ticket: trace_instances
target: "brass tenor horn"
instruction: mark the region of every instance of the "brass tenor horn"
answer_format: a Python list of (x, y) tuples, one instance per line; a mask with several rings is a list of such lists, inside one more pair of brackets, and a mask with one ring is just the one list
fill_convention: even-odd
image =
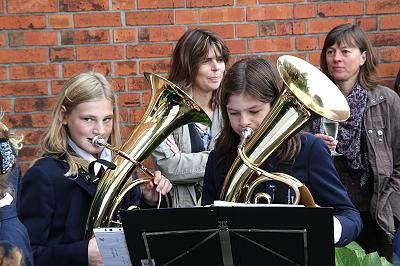
[[(315, 204), (312, 196), (306, 186), (292, 176), (281, 173), (269, 173), (259, 168), (264, 161), (286, 140), (302, 129), (307, 121), (316, 117), (321, 116), (337, 121), (345, 121), (349, 116), (350, 112), (348, 104), (344, 96), (333, 82), (318, 69), (302, 59), (292, 56), (286, 55), (278, 58), (277, 63), (278, 72), (285, 85), (284, 90), (254, 135), (250, 139), (251, 132), (245, 132), (241, 142), (238, 147), (238, 156), (233, 163), (226, 176), (221, 190), (220, 199), (227, 201), (251, 203), (259, 198), (265, 198), (270, 202), (270, 195), (265, 194), (252, 195), (257, 185), (268, 180), (276, 180), (292, 187), (296, 195), (294, 204), (302, 204), (308, 206)], [(258, 173), (254, 179), (253, 172)]]
[[(148, 182), (148, 178), (141, 178), (134, 180), (131, 177), (133, 172), (137, 167), (141, 167), (141, 162), (149, 156), (153, 150), (163, 142), (175, 129), (186, 124), (195, 122), (207, 124), (211, 123), (208, 116), (189, 96), (173, 83), (162, 77), (155, 74), (145, 73), (144, 75), (151, 86), (152, 94), (149, 104), (140, 122), (112, 161), (116, 166), (115, 170), (108, 169), (102, 177), (99, 183), (91, 205), (86, 225), (85, 234), (87, 239), (91, 237), (93, 228), (116, 226), (113, 220), (116, 209), (124, 196), (135, 186)], [(100, 145), (101, 141), (96, 144)]]

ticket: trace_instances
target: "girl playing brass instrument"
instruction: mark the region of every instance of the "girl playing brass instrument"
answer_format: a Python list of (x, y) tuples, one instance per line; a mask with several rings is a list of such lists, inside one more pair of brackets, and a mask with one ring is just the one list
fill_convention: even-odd
[[(203, 190), (202, 205), (212, 204), (214, 200), (218, 200), (225, 177), (237, 154), (237, 147), (240, 141), (240, 135), (244, 128), (251, 128), (254, 132), (258, 129), (264, 118), (269, 112), (272, 106), (282, 92), (276, 69), (271, 63), (263, 59), (244, 59), (237, 62), (229, 69), (224, 80), (221, 95), (221, 106), (224, 126), (220, 136), (217, 140), (215, 150), (210, 153), (206, 168)], [(263, 169), (269, 172), (277, 172), (283, 162), (292, 161), (292, 175), (308, 187), (317, 205), (325, 207), (333, 207), (334, 218), (334, 236), (335, 244), (339, 246), (345, 245), (357, 237), (362, 227), (360, 217), (358, 212), (351, 202), (333, 165), (329, 150), (322, 140), (317, 138), (310, 134), (298, 134), (283, 143), (263, 164)], [(270, 181), (263, 189), (280, 203), (284, 199), (290, 203), (291, 197), (287, 192), (289, 187), (276, 182)]]
[[(91, 72), (86, 72), (77, 75), (66, 82), (59, 96), (50, 125), (42, 140), (42, 157), (36, 161), (23, 178), (19, 210), (19, 217), (28, 229), (34, 255), (35, 265), (102, 265), (102, 259), (94, 238), (88, 240), (84, 239), (85, 226), (91, 202), (98, 184), (88, 176), (88, 163), (99, 158), (110, 161), (112, 156), (111, 151), (101, 146), (92, 145), (93, 138), (100, 137), (108, 142), (113, 146), (119, 147), (121, 142), (116, 98), (109, 83), (102, 74)], [(125, 209), (133, 204), (143, 207), (155, 206), (158, 200), (158, 191), (165, 195), (172, 188), (169, 181), (157, 171), (154, 180), (146, 185), (141, 194), (137, 187), (125, 197), (120, 206)], [(97, 169), (96, 174), (101, 170)]]

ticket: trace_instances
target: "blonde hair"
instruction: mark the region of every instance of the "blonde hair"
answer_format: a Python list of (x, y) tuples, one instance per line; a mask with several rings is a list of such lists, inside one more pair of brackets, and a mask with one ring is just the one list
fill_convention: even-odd
[(90, 71), (81, 73), (69, 79), (64, 85), (52, 114), (52, 119), (49, 127), (43, 137), (42, 144), (42, 152), (41, 156), (46, 157), (50, 157), (66, 161), (69, 166), (69, 170), (64, 176), (74, 176), (78, 174), (79, 167), (87, 168), (89, 162), (79, 157), (73, 155), (69, 149), (67, 141), (68, 135), (67, 126), (63, 125), (59, 117), (62, 106), (65, 107), (67, 116), (76, 106), (82, 103), (101, 99), (105, 98), (113, 103), (113, 119), (112, 132), (109, 141), (110, 144), (118, 147), (121, 145), (121, 139), (119, 127), (119, 119), (116, 96), (112, 90), (112, 86), (102, 74)]

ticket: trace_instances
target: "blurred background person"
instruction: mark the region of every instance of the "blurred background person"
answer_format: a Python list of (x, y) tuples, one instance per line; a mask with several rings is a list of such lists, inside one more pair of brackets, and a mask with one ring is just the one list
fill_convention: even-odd
[(33, 265), (32, 251), (29, 242), (29, 238), (27, 230), (18, 218), (16, 206), (18, 190), (18, 185), (20, 178), (20, 169), (16, 161), (16, 155), (15, 150), (22, 148), (22, 137), (11, 134), (6, 126), (1, 122), (2, 114), (0, 114), (0, 201), (0, 265)]
[(155, 167), (163, 173), (172, 183), (173, 187), (170, 193), (173, 207), (187, 207), (199, 205), (200, 201), (205, 167), (209, 153), (214, 147), (214, 141), (220, 130), (220, 112), (217, 99), (217, 93), (229, 61), (229, 51), (224, 41), (217, 35), (207, 30), (201, 29), (188, 30), (179, 40), (173, 52), (171, 69), (168, 79), (182, 89), (192, 97), (208, 115), (212, 122), (211, 126), (195, 123), (178, 128), (152, 154)]
[(360, 235), (356, 240), (368, 253), (376, 251), (390, 261), (393, 253), (393, 239), (400, 216), (400, 139), (398, 135), (400, 131), (400, 99), (393, 90), (378, 84), (379, 80), (377, 76), (377, 64), (372, 46), (366, 34), (357, 25), (343, 24), (333, 28), (326, 37), (321, 54), (320, 61), (321, 69), (339, 88), (347, 100), (350, 107), (350, 116), (348, 120), (339, 123), (337, 142), (331, 137), (321, 134), (322, 130), (320, 120), (315, 120), (312, 126), (312, 130), (319, 137), (325, 140), (329, 147), (334, 148), (342, 155), (333, 157), (335, 166), (353, 202), (360, 211), (363, 222), (363, 229)]

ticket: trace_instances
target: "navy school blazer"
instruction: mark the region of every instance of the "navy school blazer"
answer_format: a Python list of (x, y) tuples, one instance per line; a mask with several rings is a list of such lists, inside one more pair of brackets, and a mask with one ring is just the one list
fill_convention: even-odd
[[(64, 174), (68, 171), (68, 166), (66, 162), (57, 160), (52, 158), (42, 158), (35, 163), (27, 172), (22, 179), (22, 183), (18, 209), (19, 218), (28, 230), (34, 258), (35, 265), (88, 265), (88, 240), (84, 240), (84, 233), (91, 202), (96, 190), (96, 184), (90, 182), (84, 177), (88, 174), (84, 171), (79, 171), (78, 177), (65, 177)], [(140, 201), (140, 189), (137, 187), (129, 192), (119, 206), (126, 208), (133, 204), (139, 205), (142, 207), (148, 207), (144, 202)]]
[[(301, 148), (300, 152), (294, 161), (291, 175), (306, 185), (310, 191), (318, 205), (324, 207), (333, 207), (333, 213), (340, 222), (342, 226), (342, 234), (336, 246), (342, 246), (347, 244), (354, 240), (359, 234), (362, 228), (362, 222), (359, 212), (352, 203), (341, 181), (335, 168), (328, 148), (322, 140), (310, 134), (305, 133), (301, 135)], [(237, 155), (235, 146), (228, 159), (224, 161), (220, 161), (217, 156), (215, 150), (211, 152), (207, 162), (205, 173), (202, 196), (202, 205), (208, 205), (219, 199), (224, 179), (230, 167)], [(269, 172), (278, 172), (278, 161), (276, 157), (271, 156), (266, 163), (265, 170)]]

